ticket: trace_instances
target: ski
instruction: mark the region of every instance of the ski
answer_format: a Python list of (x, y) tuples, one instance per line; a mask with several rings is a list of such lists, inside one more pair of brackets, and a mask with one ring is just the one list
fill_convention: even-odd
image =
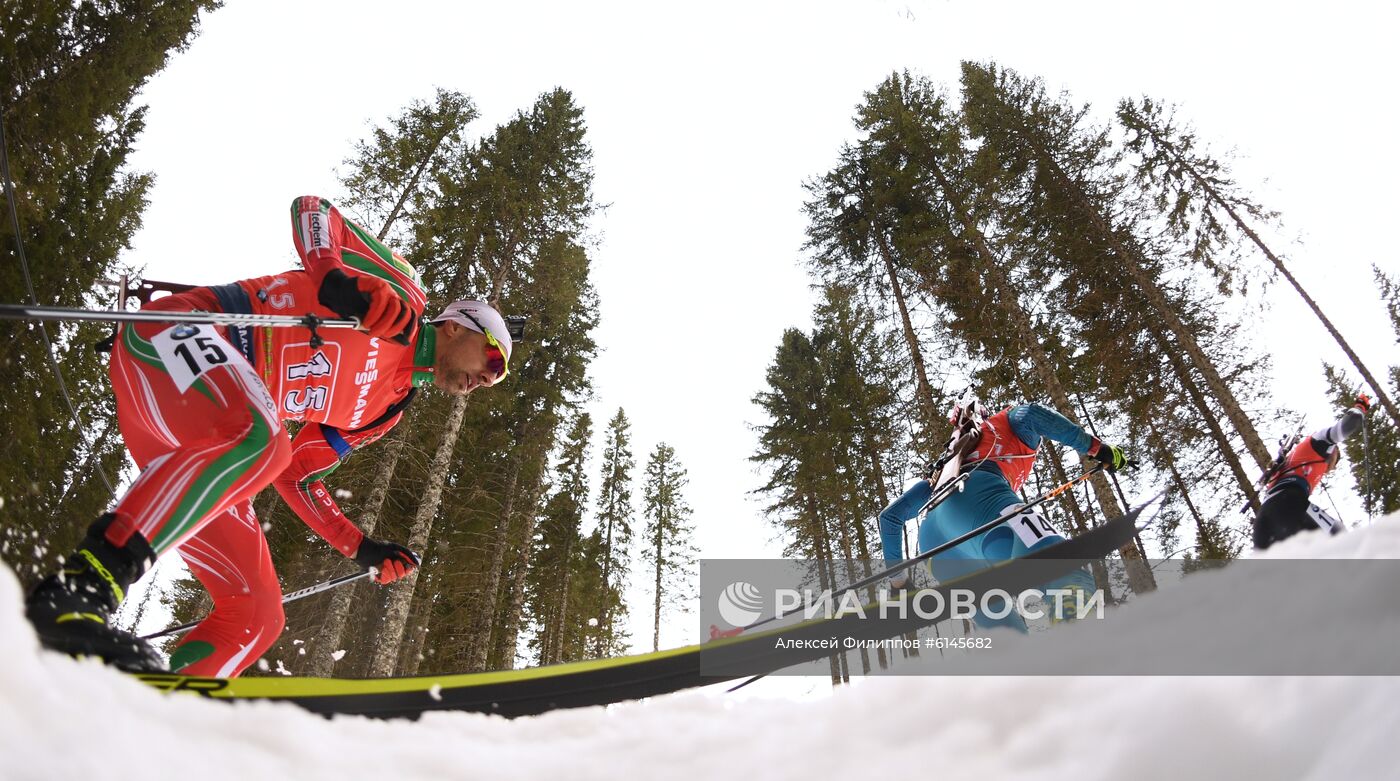
[[(416, 718), (429, 711), (477, 712), (511, 717), (534, 715), (556, 709), (602, 705), (670, 693), (777, 670), (830, 655), (830, 650), (797, 647), (775, 648), (774, 636), (795, 639), (825, 637), (837, 631), (853, 637), (893, 637), (934, 622), (914, 615), (904, 620), (863, 621), (853, 617), (808, 620), (802, 623), (660, 652), (516, 670), (374, 679), (279, 677), (204, 678), (174, 674), (132, 673), (138, 680), (163, 691), (193, 693), (217, 700), (289, 702), (321, 715), (359, 715), (386, 718)], [(1084, 534), (936, 587), (1020, 591), (1067, 573), (1087, 560), (1105, 557), (1132, 540), (1143, 506)], [(714, 673), (732, 668), (734, 673)]]

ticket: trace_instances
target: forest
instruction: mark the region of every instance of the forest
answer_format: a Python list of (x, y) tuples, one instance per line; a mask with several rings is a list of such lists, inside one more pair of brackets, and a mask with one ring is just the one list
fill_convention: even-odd
[[(1231, 560), (1249, 547), (1250, 514), (1278, 445), (1265, 437), (1278, 418), (1317, 428), (1272, 399), (1269, 358), (1283, 343), (1257, 335), (1250, 317), (1266, 296), (1302, 296), (1331, 340), (1322, 368), (1338, 415), (1364, 390), (1377, 399), (1365, 436), (1347, 440), (1343, 472), (1334, 478), (1376, 516), (1400, 510), (1400, 365), (1367, 367), (1290, 270), (1303, 258), (1260, 238), (1279, 217), (1233, 179), (1228, 156), (1214, 154), (1173, 106), (1148, 97), (1126, 97), (1106, 114), (995, 62), (962, 62), (959, 83), (945, 84), (899, 70), (852, 99), (854, 123), (833, 167), (806, 180), (806, 243), (800, 259), (820, 297), (811, 328), (783, 332), (764, 378), (754, 378), (756, 427), (750, 458), (764, 477), (751, 490), (792, 558), (866, 562), (881, 557), (876, 516), (944, 445), (949, 406), (970, 391), (995, 409), (1030, 400), (1052, 408), (1140, 461), (1137, 471), (1098, 475), (1047, 505), (1049, 519), (1072, 536), (1126, 511), (1130, 497), (1165, 492), (1162, 522), (1094, 574), (1117, 600), (1155, 588), (1148, 559)], [(368, 677), (502, 669), (613, 656), (659, 645), (661, 624), (688, 615), (697, 558), (683, 455), (665, 442), (634, 442), (625, 409), (603, 422), (589, 415), (600, 301), (591, 276), (599, 215), (585, 106), (559, 86), (487, 129), (470, 94), (446, 88), (407, 103), (345, 149), (335, 204), (415, 264), (433, 309), (475, 295), (529, 322), (501, 391), (458, 398), (424, 393), (393, 432), (327, 477), (347, 515), (367, 534), (401, 541), (424, 557), (419, 574), (387, 589), (363, 582), (287, 606), (287, 630), (254, 673)], [(140, 266), (128, 253), (157, 172), (134, 170), (129, 161), (145, 127), (141, 88), (192, 42), (215, 0), (115, 5), (44, 0), (0, 10), (0, 120), (4, 133), (8, 212), (0, 222), (0, 302), (101, 309), (120, 307), (113, 281)], [(0, 320), (4, 415), (0, 417), (0, 556), (28, 587), (50, 571), (131, 480), (100, 343), (112, 326)], [(255, 500), (283, 585), (289, 590), (355, 571), (287, 508), (273, 490)], [(1029, 497), (1071, 480), (1090, 465), (1070, 450), (1046, 445), (1025, 488)], [(190, 577), (128, 611), (167, 610), (175, 623), (199, 618), (211, 604)], [(1351, 305), (1383, 308), (1400, 343), (1400, 277), (1378, 268)], [(652, 638), (630, 637), (627, 616), (648, 615)]]

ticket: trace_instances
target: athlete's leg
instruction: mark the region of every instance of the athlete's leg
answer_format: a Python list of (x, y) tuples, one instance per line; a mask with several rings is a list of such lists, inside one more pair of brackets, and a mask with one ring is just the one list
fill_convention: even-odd
[[(63, 573), (44, 580), (27, 601), (26, 612), (46, 646), (71, 653), (89, 653), (146, 667), (154, 656), (145, 643), (110, 626), (110, 618), (130, 586), (159, 554), (174, 547), (231, 504), (250, 497), (285, 468), (291, 450), (266, 390), (243, 358), (213, 329), (143, 322), (120, 329), (109, 370), (117, 398), (118, 424), (142, 473), (112, 511), (94, 524), (82, 545), (67, 559)], [(172, 296), (154, 308), (188, 307), (192, 301)]]
[[(995, 531), (1004, 532), (995, 542), (990, 541), (984, 549), (988, 558), (999, 560), (1022, 557), (1031, 552), (1063, 542), (1066, 538), (1053, 529), (1048, 523), (1039, 520), (1017, 518), (1010, 524)], [(1053, 622), (1076, 619), (1079, 604), (1085, 604), (1096, 588), (1091, 573), (1082, 567), (1037, 587), (1045, 593), (1044, 610)], [(1002, 509), (1003, 515), (1019, 506), (1019, 502)]]
[[(920, 550), (927, 550), (963, 534), (1009, 512), (1024, 503), (1004, 480), (987, 472), (978, 472), (971, 475), (962, 494), (952, 496), (931, 514), (921, 530)], [(935, 557), (931, 565), (936, 577), (946, 581), (1063, 541), (1064, 537), (1045, 525), (1014, 519), (1011, 523), (1002, 524)], [(1080, 569), (1040, 586), (1041, 590), (1054, 591), (1065, 589), (1092, 592), (1095, 586), (1088, 570)], [(1005, 626), (1024, 631), (1026, 622), (1013, 610), (1000, 619), (979, 615), (976, 620), (981, 627)], [(988, 606), (999, 614), (1006, 605), (991, 601)], [(1071, 596), (1066, 603), (1071, 609), (1077, 602)]]
[(212, 596), (215, 605), (210, 615), (182, 639), (171, 655), (171, 670), (194, 676), (233, 677), (252, 664), (276, 641), (284, 625), (280, 585), (275, 572), (264, 533), (254, 513), (251, 501), (242, 501), (216, 517), (180, 546), (179, 554)]
[[(1014, 501), (1020, 501), (1004, 479), (986, 472), (974, 472), (969, 477), (962, 491), (953, 494), (930, 513), (920, 528), (920, 551), (927, 551), (958, 537), (997, 517), (1000, 508), (1006, 505), (1008, 496)], [(941, 581), (950, 581), (1009, 558), (1012, 532), (1003, 525), (935, 556), (930, 562), (930, 571)], [(983, 628), (1004, 627), (1025, 632), (1025, 621), (1012, 609), (1004, 616), (995, 618), (979, 613), (974, 620)], [(999, 614), (1006, 606), (998, 602), (989, 602), (988, 606)]]
[(122, 433), (142, 472), (114, 509), (117, 519), (106, 535), (113, 544), (122, 545), (132, 534), (141, 534), (159, 556), (195, 534), (205, 522), (269, 484), (290, 460), (290, 446), (268, 392), (245, 359), (213, 327), (192, 328), (155, 323), (121, 328), (110, 367)]
[(1317, 524), (1307, 517), (1309, 498), (1307, 491), (1298, 483), (1290, 481), (1277, 486), (1265, 493), (1254, 529), (1254, 543), (1256, 549), (1262, 550), (1305, 529), (1317, 528)]

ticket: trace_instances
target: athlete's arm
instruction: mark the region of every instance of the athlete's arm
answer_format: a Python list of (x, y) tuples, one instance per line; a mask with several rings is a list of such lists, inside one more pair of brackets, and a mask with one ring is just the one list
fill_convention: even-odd
[(411, 343), (417, 319), (423, 315), (427, 300), (415, 269), (364, 229), (345, 219), (330, 202), (317, 196), (304, 196), (293, 200), (292, 221), (294, 243), (305, 269), (316, 285), (318, 303), (340, 316), (358, 318), (364, 331), (381, 338), (393, 338), (404, 344)]
[(426, 295), (421, 286), (417, 270), (362, 227), (345, 218), (331, 202), (318, 196), (308, 195), (293, 199), (291, 211), (294, 244), (305, 269), (319, 283), (330, 270), (337, 269), (352, 276), (361, 274), (382, 280), (420, 317), (426, 308)]
[(365, 534), (344, 516), (324, 482), (325, 478), (335, 470), (351, 452), (378, 439), (399, 421), (401, 413), (372, 428), (351, 433), (317, 423), (309, 423), (299, 431), (292, 444), (293, 451), (290, 464), (274, 482), (274, 486), (294, 512), (314, 531), (347, 557), (355, 557)]
[(1338, 445), (1361, 429), (1364, 419), (1365, 409), (1359, 404), (1350, 409), (1337, 421), (1331, 425), (1315, 432), (1311, 435), (1313, 448), (1318, 454), (1326, 456), (1332, 448)]
[(1039, 445), (1042, 437), (1070, 446), (1081, 454), (1087, 454), (1094, 446), (1096, 440), (1081, 428), (1056, 411), (1037, 403), (1030, 403), (1017, 406), (1007, 414), (1012, 430), (1028, 447), (1035, 448)]

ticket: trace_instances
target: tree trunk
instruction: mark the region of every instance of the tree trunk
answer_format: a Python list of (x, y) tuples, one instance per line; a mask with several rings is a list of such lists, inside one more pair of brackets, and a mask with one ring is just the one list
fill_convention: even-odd
[[(1060, 495), (1069, 508), (1071, 516), (1078, 526), (1077, 533), (1082, 533), (1090, 528), (1086, 514), (1079, 505), (1073, 491), (1067, 491)], [(1112, 585), (1108, 577), (1108, 571), (1102, 560), (1096, 559), (1089, 563), (1097, 587), (1103, 589), (1111, 604), (1115, 599), (1112, 590)], [(1069, 478), (1059, 457), (1053, 457), (1048, 460), (1058, 485), (1068, 482)], [(1137, 594), (1137, 588), (1143, 583), (1134, 584), (1132, 580), (1133, 571), (1129, 570), (1130, 579), (1129, 586)], [(1124, 551), (1132, 546), (1124, 546), (1120, 551), (1120, 557)], [(1156, 587), (1154, 579), (1149, 590)], [(1137, 575), (1141, 581), (1140, 571)]]
[[(943, 170), (934, 165), (931, 169), (938, 180), (946, 201), (954, 211), (966, 237), (971, 238), (982, 260), (981, 265), (1001, 307), (1003, 319), (1014, 324), (1013, 328), (1037, 378), (1057, 410), (1073, 422), (1078, 424), (1067, 393), (1059, 378), (1054, 365), (1043, 346), (1035, 336), (1031, 317), (1020, 304), (1020, 297), (998, 262), (979, 227), (974, 223), (965, 205), (953, 189)], [(1092, 487), (1104, 511), (1117, 505), (1106, 479), (1100, 472), (1089, 479)], [(1146, 568), (1128, 564), (1130, 586), (1138, 593), (1155, 588), (1150, 572)], [(1130, 544), (1119, 550), (1126, 563), (1142, 560), (1143, 555)]]
[[(311, 643), (311, 652), (306, 674), (315, 677), (327, 677), (333, 674), (336, 661), (331, 655), (341, 649), (342, 634), (354, 603), (364, 584), (334, 590), (320, 629)], [(388, 490), (412, 427), (413, 418), (406, 414), (394, 432), (387, 438), (380, 467), (373, 481), (371, 492), (364, 508), (356, 521), (356, 525), (367, 537), (373, 534), (384, 505)]]
[(451, 131), (452, 127), (448, 124), (434, 140), (428, 152), (415, 169), (410, 179), (401, 192), (396, 204), (386, 218), (383, 226), (377, 235), (378, 240), (383, 241), (392, 225), (397, 219), (408, 196), (416, 186), (423, 172), (431, 161), (447, 134)]
[[(852, 541), (848, 522), (839, 522), (837, 526), (839, 534), (839, 540), (845, 565), (843, 568), (844, 582), (849, 583), (860, 578), (852, 578), (851, 568), (855, 563), (854, 549)], [(868, 649), (861, 647), (860, 654), (862, 672), (867, 675), (871, 672), (871, 667)], [(839, 582), (834, 586), (840, 588)], [(845, 678), (849, 678), (848, 671)], [(850, 471), (855, 474), (855, 469)]]
[[(831, 551), (828, 532), (817, 509), (817, 498), (808, 489), (806, 493), (804, 517), (812, 539), (811, 565), (815, 567), (818, 578), (818, 589), (824, 593), (829, 593), (834, 587), (832, 574), (829, 570)], [(841, 668), (839, 653), (828, 655), (829, 671), (833, 685), (839, 684), (841, 679)]]
[(1177, 355), (1164, 346), (1164, 352), (1184, 391), (1200, 413), (1201, 419), (1217, 445), (1217, 449), (1230, 467), (1251, 507), (1257, 512), (1259, 508), (1259, 499), (1253, 480), (1249, 478), (1243, 465), (1216, 417), (1190, 375), (1188, 369)]
[[(1235, 429), (1241, 436), (1248, 451), (1255, 459), (1259, 468), (1264, 470), (1272, 460), (1272, 456), (1230, 389), (1191, 332), (1180, 319), (1177, 312), (1166, 299), (1155, 279), (1149, 276), (1144, 266), (1141, 248), (1123, 241), (1118, 233), (1078, 185), (1059, 165), (1047, 150), (1031, 142), (1049, 170), (1073, 197), (1082, 213), (1102, 239), (1113, 247), (1121, 266), (1164, 324), (1193, 367), (1200, 375)], [(1174, 345), (1164, 344), (1164, 350), (1171, 350)]]
[(563, 572), (561, 578), (561, 587), (555, 615), (555, 622), (553, 630), (553, 647), (545, 663), (557, 663), (563, 660), (564, 641), (566, 630), (573, 565), (571, 560), (572, 556), (573, 539), (571, 535), (565, 547), (563, 559)]
[[(1198, 541), (1197, 546), (1198, 551), (1207, 550), (1201, 542), (1209, 539), (1216, 543), (1215, 533), (1202, 516), (1191, 497), (1188, 483), (1179, 472), (1173, 450), (1164, 445), (1164, 437), (1154, 425), (1149, 431), (1152, 442), (1158, 450), (1194, 521), (1196, 525)], [(1219, 546), (1212, 544), (1208, 550), (1220, 550)]]
[[(867, 530), (864, 524), (865, 515), (858, 515), (855, 524), (857, 551), (862, 565), (861, 578), (868, 578), (873, 574), (872, 565), (872, 557)], [(871, 462), (872, 476), (876, 484), (878, 501), (881, 508), (888, 506), (889, 500), (884, 477), (883, 466), (878, 453), (873, 446), (867, 445), (867, 456)], [(877, 647), (877, 663), (881, 670), (888, 668), (889, 664), (884, 647)], [(867, 591), (867, 601), (874, 601), (877, 597), (877, 587), (873, 585)]]
[(533, 534), (536, 523), (542, 483), (537, 483), (531, 496), (531, 500), (523, 516), (523, 527), (519, 539), (516, 559), (513, 566), (513, 575), (509, 592), (510, 596), (498, 647), (507, 654), (508, 668), (514, 668), (515, 651), (524, 605), (526, 575), (529, 567), (532, 548)]
[(911, 319), (893, 259), (884, 235), (877, 231), (877, 242), (899, 313), (906, 342), (909, 348), (916, 379), (916, 394), (924, 417), (921, 428), (927, 437), (931, 432), (931, 428), (939, 418), (935, 405), (930, 382), (927, 376), (924, 358)]
[(432, 594), (419, 593), (414, 602), (397, 667), (399, 675), (410, 676), (416, 675), (424, 658), (423, 651), (430, 628), (432, 613)]
[[(467, 406), (467, 396), (455, 398), (449, 415), (443, 429), (443, 435), (429, 471), (427, 489), (416, 513), (407, 545), (410, 549), (425, 550), (440, 504), (444, 483)], [(392, 677), (404, 634), (404, 630), (417, 581), (416, 570), (394, 587), (390, 595), (378, 644), (370, 666), (370, 677)]]
[[(1090, 434), (1094, 437), (1098, 438), (1096, 427), (1081, 394), (1076, 393), (1076, 400), (1082, 412)], [(1116, 475), (1111, 475), (1113, 486), (1125, 512), (1130, 509), (1128, 501), (1120, 485)], [(1134, 538), (1141, 559), (1147, 559), (1147, 552), (1139, 533), (1135, 531)]]
[(609, 508), (603, 552), (602, 589), (601, 599), (603, 600), (599, 614), (598, 635), (595, 642), (594, 652), (595, 658), (602, 658), (606, 653), (605, 649), (611, 645), (610, 609), (609, 611), (611, 567), (613, 555), (612, 545), (613, 527), (613, 512), (616, 508)]
[(659, 509), (658, 514), (664, 516), (657, 519), (657, 531), (654, 554), (655, 554), (654, 607), (653, 652), (659, 651), (659, 632), (661, 620), (663, 559), (665, 518), (664, 520), (665, 509)]
[(1262, 240), (1237, 212), (1201, 174), (1183, 158), (1174, 145), (1159, 135), (1153, 127), (1144, 123), (1144, 127), (1158, 145), (1167, 150), (1184, 170), (1190, 175), (1212, 200), (1222, 207), (1237, 226), (1262, 252), (1305, 302), (1335, 340), (1387, 410), (1393, 421), (1400, 425), (1400, 411), (1387, 394), (1384, 384), (1378, 381), (1329, 319), (1325, 316), (1320, 307), (1285, 266), (1281, 260)]
[(486, 669), (489, 656), (492, 649), (493, 621), (497, 613), (502, 571), (515, 504), (520, 468), (519, 458), (513, 458), (503, 508), (490, 544), (490, 557), (484, 573), (485, 579), (480, 592), (477, 609), (469, 627), (475, 638), (468, 664), (468, 671), (481, 671)]
[(1198, 532), (1198, 541), (1207, 538), (1209, 531), (1203, 518), (1191, 498), (1189, 488), (1176, 467), (1174, 458), (1169, 451), (1164, 449), (1163, 454), (1172, 478), (1178, 489), (1196, 525)]

